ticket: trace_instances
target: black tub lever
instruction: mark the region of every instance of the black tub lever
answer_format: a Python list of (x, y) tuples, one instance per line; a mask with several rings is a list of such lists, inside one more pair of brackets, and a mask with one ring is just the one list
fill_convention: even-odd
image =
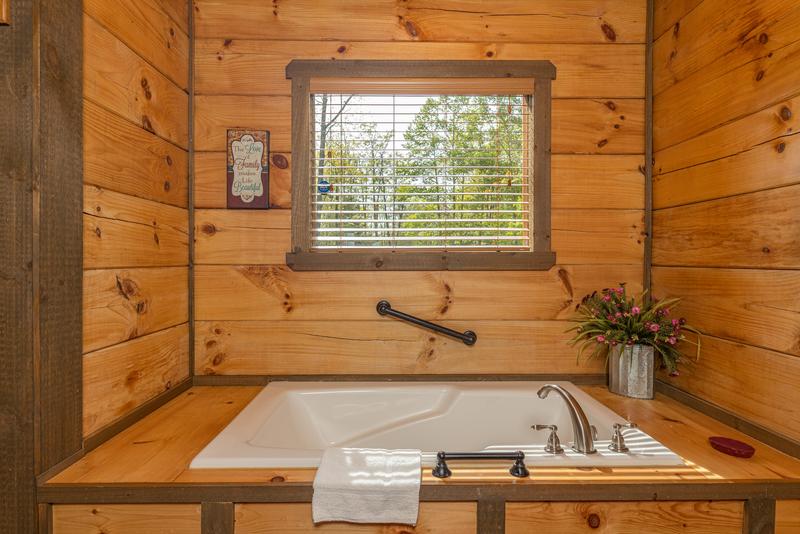
[(388, 315), (411, 323), (434, 331), (460, 340), (467, 345), (474, 345), (477, 340), (477, 336), (475, 332), (468, 330), (462, 333), (424, 320), (393, 309), (388, 301), (382, 300), (377, 303), (376, 310), (381, 315)]

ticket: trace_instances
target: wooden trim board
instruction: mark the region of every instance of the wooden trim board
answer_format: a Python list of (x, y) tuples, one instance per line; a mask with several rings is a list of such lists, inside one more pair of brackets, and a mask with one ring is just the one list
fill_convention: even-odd
[(279, 381), (317, 381), (321, 382), (352, 381), (403, 381), (418, 382), (461, 381), (569, 381), (575, 384), (584, 385), (592, 385), (605, 384), (607, 379), (605, 374), (562, 374), (498, 375), (479, 374), (459, 375), (450, 374), (424, 375), (410, 375), (406, 374), (390, 375), (381, 375), (360, 374), (356, 375), (276, 375), (271, 376), (263, 375), (198, 375), (194, 377), (194, 386), (257, 386)]

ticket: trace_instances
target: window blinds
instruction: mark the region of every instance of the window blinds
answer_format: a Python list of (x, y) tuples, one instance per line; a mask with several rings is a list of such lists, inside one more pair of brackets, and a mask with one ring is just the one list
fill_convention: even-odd
[(531, 241), (532, 199), (531, 161), (532, 101), (529, 95), (344, 94), (328, 92), (313, 94), (311, 139), (312, 248), (319, 250), (353, 249), (528, 250)]

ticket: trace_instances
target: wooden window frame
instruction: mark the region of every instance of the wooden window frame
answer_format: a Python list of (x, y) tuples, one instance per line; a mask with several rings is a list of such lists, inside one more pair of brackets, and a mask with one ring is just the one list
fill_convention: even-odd
[[(551, 249), (551, 187), (550, 183), (551, 125), (551, 86), (557, 72), (551, 61), (483, 61), (321, 60), (293, 60), (286, 66), (286, 78), (292, 82), (292, 154), (296, 155), (292, 169), (292, 189), (291, 252), (286, 254), (286, 264), (295, 271), (406, 270), (547, 270), (555, 264), (555, 254)], [(428, 78), (435, 79), (458, 78), (521, 78), (533, 80), (533, 151), (534, 234), (529, 251), (393, 251), (380, 249), (365, 251), (313, 251), (311, 244), (311, 159), (301, 156), (310, 152), (311, 89), (312, 81), (327, 78), (395, 79), (402, 78)]]

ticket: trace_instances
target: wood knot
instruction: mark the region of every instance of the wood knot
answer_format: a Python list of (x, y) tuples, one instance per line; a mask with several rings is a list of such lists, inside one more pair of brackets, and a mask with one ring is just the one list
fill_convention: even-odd
[(765, 44), (768, 42), (769, 38), (767, 34), (765, 33), (761, 33), (758, 38), (758, 39), (761, 44)]
[(281, 154), (273, 154), (271, 159), (274, 166), (280, 169), (287, 169), (289, 165), (288, 160), (285, 155)]
[(680, 22), (676, 22), (673, 28), (673, 36), (677, 37), (679, 33), (680, 29)]
[(762, 252), (766, 254), (768, 254), (772, 251), (771, 250), (769, 247), (765, 246), (763, 247), (762, 248)]
[(337, 52), (340, 54), (344, 54), (347, 50), (347, 47), (343, 45), (337, 48)]
[(490, 50), (485, 53), (486, 57), (491, 58), (494, 56), (494, 52)]
[(146, 100), (151, 100), (152, 96), (151, 90), (150, 89), (148, 80), (144, 77), (143, 77), (140, 82), (140, 83), (145, 95)]
[(145, 300), (141, 300), (143, 301), (139, 301), (136, 305), (136, 311), (137, 315), (144, 315), (147, 311), (147, 301)]
[(406, 20), (404, 24), (404, 27), (407, 33), (413, 38), (417, 38), (419, 34), (418, 28), (416, 26), (412, 21), (408, 20)]
[(598, 142), (597, 143), (597, 147), (600, 148), (601, 148), (607, 145), (608, 144), (608, 140), (607, 139), (603, 139)]
[(127, 299), (134, 296), (138, 294), (139, 290), (138, 286), (133, 280), (126, 278), (120, 278), (118, 275), (116, 278), (116, 283), (117, 289), (121, 296)]
[(170, 27), (169, 30), (170, 36), (174, 37), (175, 36), (175, 32), (174, 28)]
[(142, 119), (142, 127), (148, 131), (152, 133), (155, 133), (154, 129), (150, 120), (148, 116), (143, 114)]
[(169, 192), (171, 188), (171, 184), (169, 180), (165, 180), (163, 186), (163, 188), (165, 192)]
[(214, 235), (217, 231), (217, 230), (214, 224), (210, 223), (205, 223), (201, 225), (201, 232), (205, 234), (210, 236)]
[(375, 261), (375, 266), (376, 268), (380, 268), (384, 265), (384, 261), (380, 259), (379, 259)]
[(616, 109), (616, 104), (612, 101), (607, 101), (603, 104), (610, 110), (615, 111)]
[(601, 523), (600, 517), (596, 513), (592, 513), (588, 515), (587, 519), (587, 523), (590, 528), (595, 529), (599, 528), (599, 527)]
[(217, 345), (217, 341), (212, 339), (213, 340), (210, 340), (206, 341), (205, 345), (207, 349), (213, 348), (213, 347)]
[(225, 39), (223, 42), (223, 46), (226, 48), (230, 47), (233, 41), (232, 39)]
[(223, 332), (224, 331), (220, 328), (218, 327), (214, 329), (214, 334), (219, 335), (221, 335)]
[(155, 243), (158, 247), (160, 244), (160, 240), (158, 234), (154, 232), (153, 237)]
[(763, 70), (759, 70), (755, 77), (756, 82), (757, 81), (761, 81), (764, 77), (765, 73)]
[(785, 150), (786, 146), (784, 142), (781, 142), (776, 145), (776, 151), (779, 153), (783, 153)]
[(281, 476), (275, 476), (270, 479), (270, 482), (275, 483), (281, 483), (285, 482), (285, 477)]
[(170, 155), (166, 155), (165, 160), (168, 166), (172, 166), (173, 164), (173, 160)]
[(620, 125), (618, 124), (614, 124), (613, 127), (615, 129), (620, 129)]
[(792, 112), (787, 106), (783, 106), (780, 111), (780, 116), (782, 120), (787, 121), (792, 118)]
[(100, 227), (96, 227), (94, 232), (98, 238), (100, 238), (102, 233)]
[(607, 39), (612, 42), (616, 42), (616, 34), (614, 29), (608, 23), (604, 22), (601, 26), (601, 29)]
[(133, 370), (126, 375), (125, 382), (126, 386), (131, 386), (137, 382), (141, 378), (141, 374), (139, 370)]
[(223, 353), (217, 353), (212, 360), (212, 364), (215, 366), (218, 366), (224, 362), (226, 355)]

